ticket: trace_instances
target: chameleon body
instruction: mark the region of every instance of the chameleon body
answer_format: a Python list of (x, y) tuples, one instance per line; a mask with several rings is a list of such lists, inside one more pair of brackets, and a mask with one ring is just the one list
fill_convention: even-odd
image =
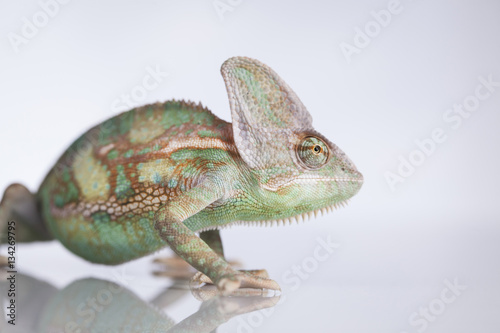
[(311, 116), (294, 92), (273, 70), (256, 60), (236, 56), (226, 61), (221, 70), (228, 91), (233, 123), (218, 118), (207, 109), (190, 102), (174, 101), (143, 106), (118, 115), (92, 128), (75, 141), (60, 158), (42, 183), (37, 193), (32, 196), (22, 185), (16, 184), (7, 189), (1, 204), (0, 216), (4, 221), (15, 215), (26, 224), (25, 238), (57, 239), (74, 253), (92, 262), (111, 265), (118, 264), (149, 254), (169, 245), (178, 255), (204, 274), (225, 293), (240, 287), (279, 289), (274, 281), (232, 269), (224, 259), (218, 229), (234, 223), (266, 224), (271, 221), (286, 222), (292, 218), (338, 206), (357, 193), (362, 185), (363, 178), (354, 165), (339, 148), (313, 129)]

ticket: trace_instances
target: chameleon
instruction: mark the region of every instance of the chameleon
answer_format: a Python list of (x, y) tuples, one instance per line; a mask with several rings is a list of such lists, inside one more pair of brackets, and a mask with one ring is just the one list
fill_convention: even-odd
[(225, 259), (219, 230), (234, 224), (253, 225), (286, 224), (295, 219), (342, 206), (361, 189), (363, 176), (343, 151), (312, 127), (312, 116), (295, 93), (274, 70), (257, 60), (245, 57), (232, 57), (223, 63), (221, 70), (228, 94), (232, 123), (220, 119), (199, 103), (174, 100), (138, 107), (115, 116), (93, 127), (71, 144), (45, 177), (36, 193), (32, 193), (23, 185), (15, 183), (8, 186), (0, 204), (0, 230), (5, 236), (10, 223), (15, 221), (16, 241), (39, 241), (56, 239), (73, 253), (93, 263), (116, 265), (153, 253), (168, 246), (180, 257), (197, 270), (199, 280), (215, 284), (221, 293), (228, 294), (239, 288), (279, 290), (280, 286), (263, 271), (240, 271), (233, 268)]

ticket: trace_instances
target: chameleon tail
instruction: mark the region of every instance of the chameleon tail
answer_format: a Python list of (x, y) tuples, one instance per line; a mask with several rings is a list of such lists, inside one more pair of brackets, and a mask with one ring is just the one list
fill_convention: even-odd
[(37, 204), (36, 196), (29, 191), (26, 187), (20, 184), (15, 183), (8, 186), (4, 193), (3, 197), (0, 203), (0, 243), (6, 243), (8, 227), (14, 225), (13, 230), (16, 242), (26, 242), (50, 240), (53, 239), (44, 224)]

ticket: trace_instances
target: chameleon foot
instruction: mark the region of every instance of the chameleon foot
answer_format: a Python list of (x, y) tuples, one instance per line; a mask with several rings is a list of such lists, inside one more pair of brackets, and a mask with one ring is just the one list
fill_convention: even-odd
[(176, 280), (189, 280), (193, 276), (194, 272), (193, 268), (185, 261), (181, 258), (177, 256), (171, 257), (163, 257), (154, 259), (154, 264), (159, 264), (161, 268), (152, 272), (156, 276), (167, 277)]
[[(268, 274), (266, 270), (241, 270), (233, 274), (224, 276), (216, 282), (217, 287), (222, 293), (224, 296), (230, 294), (239, 288), (264, 289), (277, 290), (281, 290), (277, 282), (268, 278)], [(197, 289), (201, 284), (214, 285), (213, 281), (207, 276), (199, 271), (191, 280), (190, 285), (191, 289)]]
[[(196, 272), (194, 268), (181, 258), (175, 255), (171, 257), (160, 257), (153, 260), (154, 263), (159, 265), (164, 269), (153, 271), (153, 274), (156, 276), (166, 277), (174, 279), (183, 280), (190, 280)], [(241, 266), (241, 263), (237, 261), (227, 261), (231, 266), (235, 267)], [(207, 278), (205, 278), (209, 281), (198, 282), (201, 283), (212, 283), (210, 279)], [(0, 265), (1, 267), (1, 260)]]
[(188, 263), (178, 256), (173, 256), (171, 257), (163, 257), (155, 258), (153, 261), (154, 263), (162, 265), (170, 269), (170, 268), (174, 269), (179, 268), (186, 269), (190, 269), (191, 267)]
[[(231, 298), (235, 297), (258, 298), (266, 299), (268, 298), (279, 299), (280, 296), (275, 293), (274, 290), (257, 289), (247, 288), (241, 288), (233, 291), (230, 295), (225, 295)], [(195, 289), (191, 289), (191, 293), (197, 300), (202, 301), (207, 301), (213, 298), (220, 298), (221, 294), (220, 290), (216, 286), (212, 284), (208, 284), (201, 287)]]

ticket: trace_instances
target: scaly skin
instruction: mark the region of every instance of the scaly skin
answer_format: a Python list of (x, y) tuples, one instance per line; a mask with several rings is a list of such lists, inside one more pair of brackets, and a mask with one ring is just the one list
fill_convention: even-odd
[(236, 271), (224, 260), (217, 230), (200, 238), (195, 232), (219, 229), (232, 223), (251, 223), (263, 224), (269, 221), (283, 221), (343, 203), (359, 191), (363, 177), (342, 151), (313, 129), (311, 116), (296, 95), (278, 75), (264, 64), (249, 58), (235, 57), (226, 61), (221, 69), (228, 91), (233, 122), (227, 123), (199, 105), (174, 101), (149, 105), (123, 113), (96, 126), (75, 141), (59, 160), (43, 182), (37, 195), (42, 217), (51, 235), (76, 254), (92, 262), (107, 264), (119, 264), (151, 253), (168, 245), (181, 257), (217, 284), (220, 290), (227, 293), (239, 287), (279, 289), (278, 285), (271, 280)]

